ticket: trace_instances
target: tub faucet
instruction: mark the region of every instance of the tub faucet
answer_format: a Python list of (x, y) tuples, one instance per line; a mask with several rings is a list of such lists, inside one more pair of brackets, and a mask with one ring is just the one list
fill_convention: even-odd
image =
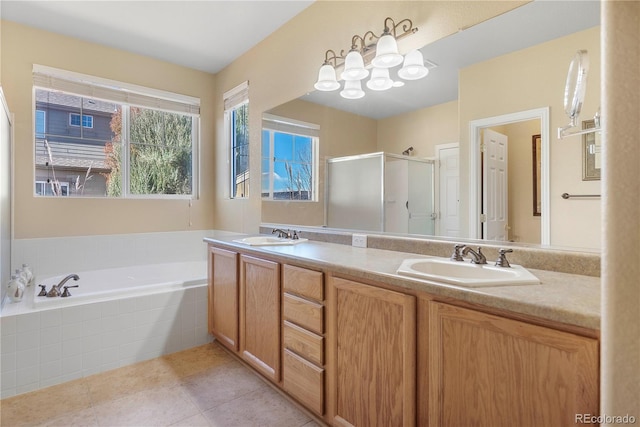
[(462, 251), (462, 255), (465, 256), (469, 254), (471, 254), (471, 263), (476, 264), (487, 264), (486, 258), (483, 253), (482, 255), (481, 247), (478, 247), (477, 252), (475, 251), (471, 248), (467, 246)]
[(76, 274), (70, 274), (64, 278), (56, 285), (52, 286), (51, 290), (47, 293), (47, 297), (57, 297), (61, 295), (61, 289), (68, 280), (72, 279), (75, 281), (79, 280), (79, 276)]

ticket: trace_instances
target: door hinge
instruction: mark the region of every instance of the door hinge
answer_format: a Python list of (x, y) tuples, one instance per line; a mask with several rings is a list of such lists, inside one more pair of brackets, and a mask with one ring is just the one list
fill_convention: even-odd
[(483, 142), (481, 142), (480, 145), (480, 152), (482, 153), (486, 153), (486, 144)]
[(480, 222), (482, 223), (486, 223), (487, 221), (487, 215), (485, 214), (481, 214), (480, 217)]

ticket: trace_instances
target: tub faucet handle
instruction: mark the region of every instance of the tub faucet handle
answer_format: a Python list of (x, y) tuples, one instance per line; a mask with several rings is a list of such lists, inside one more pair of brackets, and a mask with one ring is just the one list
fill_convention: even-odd
[(63, 286), (64, 290), (61, 296), (62, 297), (67, 297), (71, 296), (71, 294), (68, 289), (71, 288), (76, 288), (80, 286), (78, 285), (74, 285), (72, 286)]
[(46, 285), (40, 285), (42, 284), (38, 285), (41, 289), (39, 293), (38, 292), (38, 296), (47, 296)]

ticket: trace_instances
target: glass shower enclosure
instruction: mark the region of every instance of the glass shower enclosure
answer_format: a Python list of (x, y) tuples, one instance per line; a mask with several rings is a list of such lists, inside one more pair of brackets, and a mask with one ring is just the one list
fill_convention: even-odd
[(434, 221), (436, 217), (434, 210), (434, 160), (422, 159), (382, 152), (328, 159), (326, 166), (326, 204), (325, 221), (328, 227), (358, 230), (434, 235)]

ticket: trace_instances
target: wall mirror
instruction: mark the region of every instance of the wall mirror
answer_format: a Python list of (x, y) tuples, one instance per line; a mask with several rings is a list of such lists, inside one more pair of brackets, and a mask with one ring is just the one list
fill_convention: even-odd
[[(316, 165), (317, 201), (262, 200), (262, 222), (322, 227), (327, 225), (325, 203), (327, 159), (381, 152), (397, 155), (407, 152), (414, 158), (433, 160), (433, 236), (493, 239), (482, 232), (485, 209), (482, 200), (489, 190), (481, 184), (486, 181), (482, 174), (484, 160), (480, 139), (489, 131), (508, 136), (509, 145), (508, 190), (503, 202), (509, 217), (496, 239), (543, 246), (599, 250), (600, 208), (598, 200), (582, 204), (560, 198), (561, 193), (594, 193), (593, 182), (582, 181), (583, 152), (580, 137), (558, 141), (549, 131), (566, 121), (563, 108), (563, 95), (567, 66), (578, 49), (588, 49), (592, 64), (583, 110), (587, 118), (598, 109), (600, 102), (599, 68), (600, 4), (592, 1), (533, 1), (504, 14), (429, 44), (420, 49), (430, 70), (427, 77), (384, 92), (368, 93), (364, 98), (353, 100), (341, 98), (337, 92), (312, 92), (266, 111), (269, 115), (320, 126)], [(532, 137), (540, 134), (538, 213), (532, 210), (534, 195)], [(493, 123), (488, 119), (547, 109), (547, 117), (541, 120), (538, 116)], [(309, 75), (310, 89), (317, 76)], [(487, 123), (472, 129), (472, 122)], [(263, 167), (263, 181), (269, 172)]]

